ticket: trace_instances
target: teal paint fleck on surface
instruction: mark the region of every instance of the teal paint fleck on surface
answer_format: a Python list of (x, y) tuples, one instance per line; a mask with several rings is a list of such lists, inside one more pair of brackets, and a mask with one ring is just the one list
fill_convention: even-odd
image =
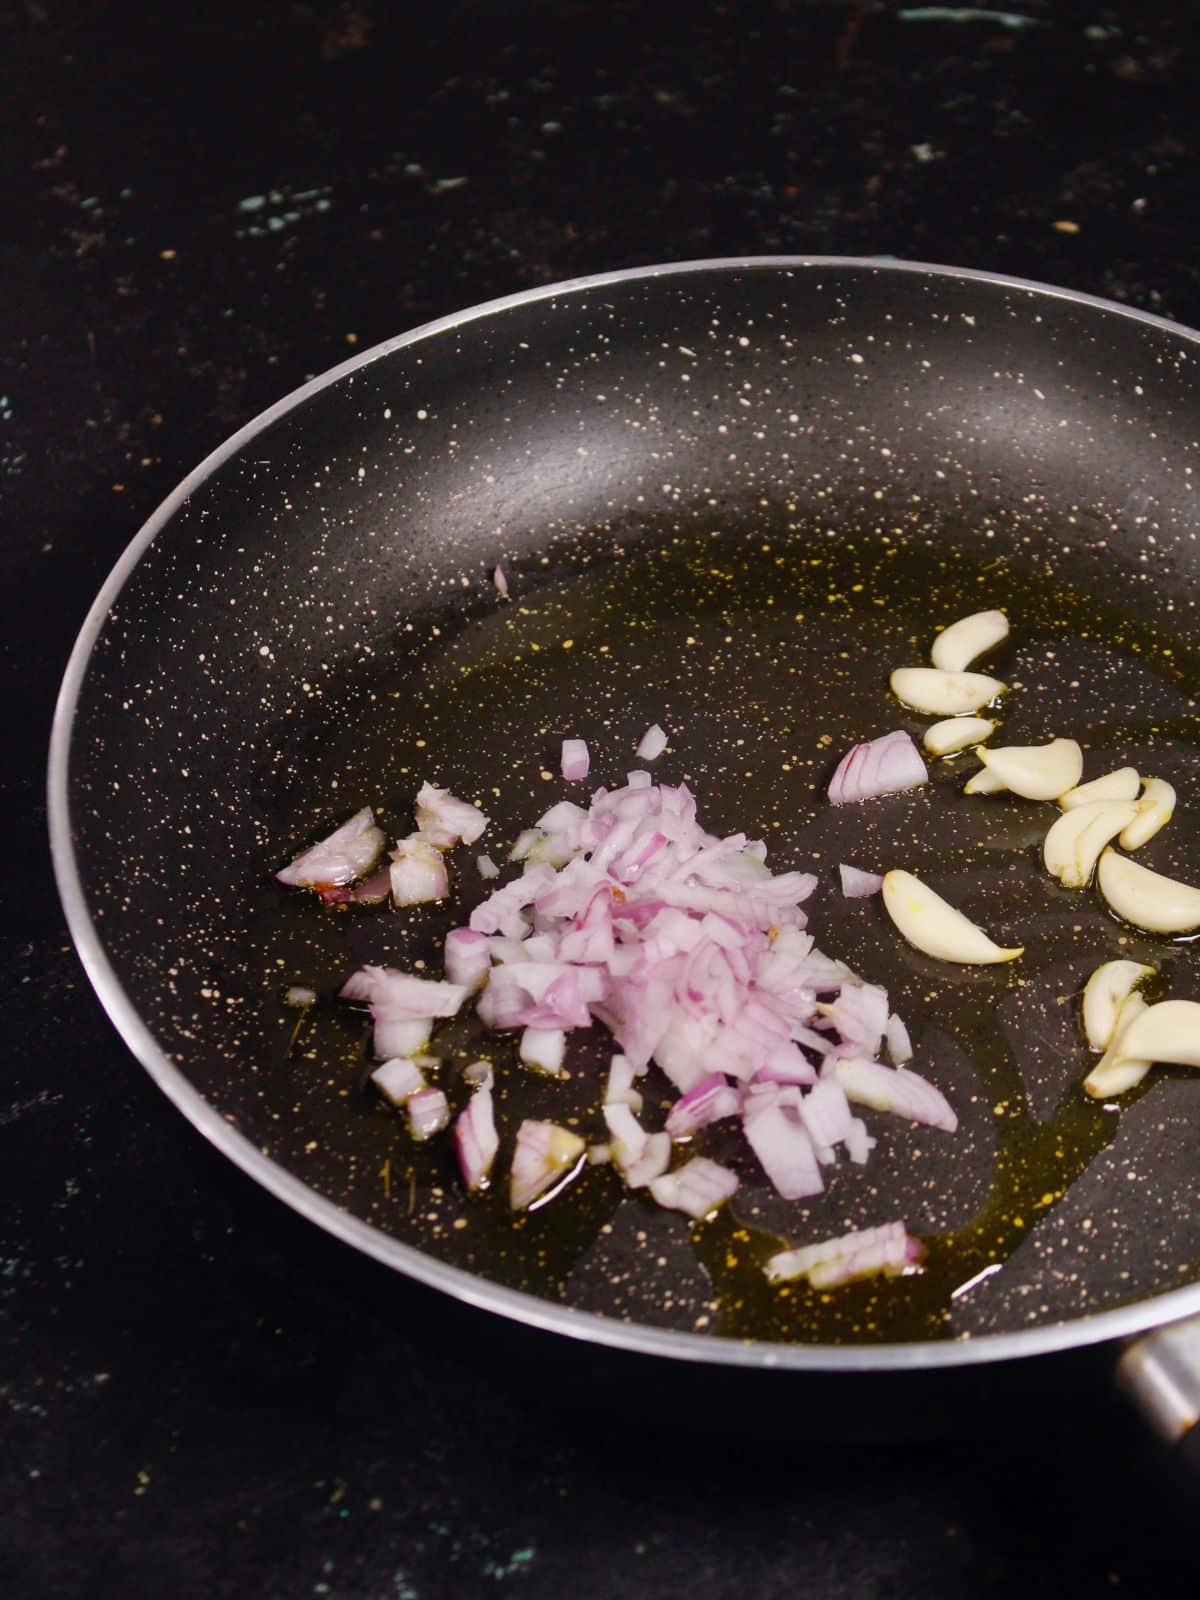
[(1041, 26), (1043, 20), (1022, 14), (988, 9), (960, 8), (936, 6), (927, 6), (903, 10), (897, 14), (902, 21), (939, 21), (957, 23), (985, 21), (1015, 30), (1023, 28)]
[(266, 197), (262, 195), (250, 195), (238, 201), (238, 210), (243, 213), (252, 213), (262, 209), (266, 202)]
[(524, 1572), (532, 1565), (536, 1552), (533, 1547), (524, 1547), (514, 1551), (507, 1561), (488, 1562), (483, 1569), (485, 1576), (498, 1580), (503, 1580)]

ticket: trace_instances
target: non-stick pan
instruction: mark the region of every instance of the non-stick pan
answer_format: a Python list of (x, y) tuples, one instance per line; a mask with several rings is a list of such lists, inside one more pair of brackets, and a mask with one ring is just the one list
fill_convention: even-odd
[[(1144, 859), (1182, 878), (1200, 879), (1198, 748), (1200, 398), (1197, 335), (1162, 320), (1072, 293), (978, 273), (872, 260), (764, 258), (664, 266), (579, 280), (496, 301), (401, 335), (312, 382), (248, 425), (192, 473), (132, 542), (88, 615), (62, 685), (50, 763), (51, 828), (60, 887), (80, 956), (116, 1026), (155, 1080), (205, 1135), (265, 1188), (357, 1250), (489, 1313), (628, 1355), (848, 1393), (901, 1373), (970, 1380), (1024, 1357), (1127, 1342), (1121, 1371), (1168, 1438), (1191, 1427), (1200, 1401), (1200, 1078), (1160, 1068), (1118, 1105), (1088, 1102), (1076, 997), (1089, 970), (1117, 953), (1149, 960), (1174, 998), (1196, 993), (1193, 951), (1119, 926), (1093, 892), (1057, 889), (1040, 869), (1037, 849), (1052, 812), (1013, 800), (963, 800), (968, 761), (941, 763), (929, 788), (852, 808), (824, 803), (831, 766), (850, 742), (913, 722), (887, 694), (891, 668), (924, 660), (934, 630), (966, 611), (1003, 605), (1015, 627), (995, 670), (1013, 686), (1004, 720), (1010, 742), (1077, 736), (1094, 774), (1122, 761), (1175, 783), (1181, 806)], [(866, 1169), (842, 1168), (818, 1201), (783, 1207), (748, 1169), (735, 1213), (696, 1234), (600, 1169), (515, 1227), (498, 1193), (473, 1208), (460, 1200), (445, 1149), (418, 1150), (366, 1085), (363, 1019), (332, 999), (339, 981), (362, 960), (436, 964), (442, 935), (485, 890), (470, 852), (455, 857), (452, 903), (409, 914), (329, 907), (275, 883), (274, 869), (364, 802), (394, 835), (409, 831), (414, 790), (427, 777), (484, 804), (495, 854), (564, 790), (555, 759), (563, 736), (587, 738), (596, 782), (617, 780), (652, 721), (672, 733), (660, 775), (692, 785), (708, 828), (763, 836), (773, 865), (817, 871), (811, 921), (821, 945), (887, 986), (912, 1027), (920, 1064), (958, 1106), (959, 1134), (891, 1126)], [(837, 863), (914, 869), (1026, 955), (1014, 968), (946, 969), (902, 945), (875, 902), (843, 902), (835, 888)], [(763, 1237), (812, 1238), (898, 1214), (932, 1242), (925, 1274), (806, 1299), (768, 1289), (754, 1259)], [(487, 1047), (508, 1083), (503, 1114), (595, 1118), (602, 1040), (581, 1044), (567, 1085), (520, 1076), (499, 1043), (452, 1030), (440, 1044), (459, 1063)], [(301, 1016), (280, 1002), (289, 984), (312, 985), (319, 1003)]]

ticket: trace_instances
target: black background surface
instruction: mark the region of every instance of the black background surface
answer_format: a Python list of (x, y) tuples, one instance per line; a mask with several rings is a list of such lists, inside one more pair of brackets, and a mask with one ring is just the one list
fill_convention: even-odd
[(42, 764), (54, 692), (77, 626), (114, 559), (162, 495), (225, 435), (304, 379), (384, 337), (477, 300), (583, 272), (669, 259), (760, 252), (882, 253), (996, 269), (1076, 287), (1200, 324), (1198, 17), (1192, 4), (1039, 4), (964, 18), (888, 4), (592, 5), (242, 3), (190, 7), (28, 0), (0, 8), (0, 558), (6, 586), (0, 676), (13, 741), (0, 768), (9, 861), (1, 883), (7, 1030), (0, 1096), (0, 1584), (9, 1595), (383, 1596), (877, 1596), (1195, 1594), (1195, 1557), (1149, 1450), (1103, 1390), (1048, 1429), (1040, 1407), (1014, 1409), (1007, 1434), (943, 1444), (759, 1446), (654, 1436), (644, 1400), (588, 1418), (562, 1408), (551, 1376), (502, 1382), (486, 1325), (447, 1339), (430, 1298), (349, 1258), (225, 1166), (155, 1091), (105, 1021), (69, 948), (46, 857)]

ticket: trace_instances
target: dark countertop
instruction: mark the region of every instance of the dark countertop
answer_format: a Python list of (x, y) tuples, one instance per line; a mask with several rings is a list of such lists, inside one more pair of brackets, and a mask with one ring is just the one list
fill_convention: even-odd
[(758, 252), (884, 253), (991, 268), (1073, 286), (1200, 324), (1198, 18), (1192, 5), (1040, 3), (977, 15), (868, 3), (741, 5), (645, 6), (323, 3), (162, 7), (28, 0), (1, 20), (0, 481), (6, 609), (0, 670), (17, 740), (0, 776), (12, 862), (3, 884), (8, 1027), (0, 1104), (0, 1315), (3, 1319), (0, 1580), (7, 1595), (368, 1596), (878, 1596), (1195, 1594), (1194, 1558), (1162, 1497), (1151, 1454), (1103, 1391), (1070, 1409), (1052, 1437), (1036, 1405), (1016, 1412), (1008, 1436), (937, 1445), (759, 1447), (655, 1438), (619, 1403), (591, 1419), (560, 1407), (552, 1383), (497, 1384), (487, 1339), (443, 1341), (427, 1298), (349, 1258), (224, 1165), (153, 1088), (106, 1023), (69, 947), (46, 859), (42, 764), (54, 691), (76, 628), (111, 563), (155, 504), (207, 450), (302, 379), (393, 333), (476, 300), (579, 273), (662, 259)]

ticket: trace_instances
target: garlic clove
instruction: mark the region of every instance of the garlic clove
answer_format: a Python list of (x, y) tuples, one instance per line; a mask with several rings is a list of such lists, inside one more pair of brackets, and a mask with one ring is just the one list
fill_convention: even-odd
[(1005, 792), (1007, 786), (984, 766), (964, 785), (963, 793), (967, 795), (984, 794), (993, 794)]
[(923, 714), (945, 717), (977, 712), (1005, 692), (1007, 686), (998, 680), (984, 675), (966, 672), (947, 672), (932, 668), (899, 668), (891, 674), (890, 682), (893, 693), (907, 706)]
[(1110, 848), (1104, 850), (1100, 858), (1097, 875), (1100, 891), (1108, 905), (1124, 921), (1144, 930), (1162, 934), (1175, 934), (1193, 931), (1200, 926), (1200, 890), (1152, 871)]
[(1125, 1092), (1141, 1081), (1150, 1069), (1152, 1062), (1147, 1059), (1123, 1055), (1125, 1042), (1134, 1023), (1145, 1013), (1151, 1009), (1140, 994), (1134, 991), (1126, 998), (1120, 1009), (1112, 1043), (1084, 1080), (1083, 1087), (1092, 1098), (1105, 1099)]
[(1014, 960), (1023, 953), (1023, 947), (1005, 949), (995, 944), (987, 934), (913, 875), (905, 871), (892, 870), (884, 876), (882, 892), (883, 903), (892, 921), (904, 938), (916, 948), (938, 959), (963, 964), (991, 964)]
[(1119, 842), (1124, 850), (1134, 850), (1149, 841), (1170, 819), (1176, 806), (1176, 793), (1172, 785), (1161, 779), (1149, 778), (1144, 780), (1141, 798), (1137, 803), (1137, 815), (1123, 831)]
[(1170, 1000), (1146, 1007), (1126, 1026), (1122, 1026), (1116, 1045), (1117, 1055), (1121, 1058), (1137, 1059), (1153, 1063), (1200, 1067), (1200, 1003), (1194, 1001)]
[(1042, 746), (1012, 746), (995, 749), (979, 748), (980, 760), (1011, 791), (1025, 798), (1036, 800), (1051, 800), (1078, 785), (1082, 770), (1082, 750), (1075, 740), (1055, 739)]
[(931, 650), (931, 659), (935, 667), (948, 672), (962, 672), (980, 655), (1008, 637), (1009, 627), (1005, 614), (997, 609), (972, 614), (953, 623), (936, 637)]
[(951, 756), (988, 739), (997, 727), (996, 722), (985, 718), (968, 717), (953, 717), (938, 722), (927, 729), (923, 737), (923, 743), (927, 751), (934, 756)]
[(1104, 963), (1093, 971), (1084, 988), (1082, 1006), (1084, 1032), (1089, 1046), (1098, 1051), (1104, 1051), (1111, 1045), (1116, 1034), (1122, 1006), (1139, 985), (1155, 974), (1155, 968), (1126, 959), (1116, 959)]
[(1043, 845), (1043, 859), (1047, 871), (1069, 888), (1084, 888), (1090, 881), (1101, 851), (1137, 815), (1134, 802), (1114, 802), (1098, 801), (1065, 811), (1048, 830)]
[(1139, 787), (1139, 776), (1135, 768), (1126, 766), (1068, 791), (1058, 797), (1057, 804), (1065, 810), (1103, 800), (1120, 801), (1132, 801), (1137, 799)]

